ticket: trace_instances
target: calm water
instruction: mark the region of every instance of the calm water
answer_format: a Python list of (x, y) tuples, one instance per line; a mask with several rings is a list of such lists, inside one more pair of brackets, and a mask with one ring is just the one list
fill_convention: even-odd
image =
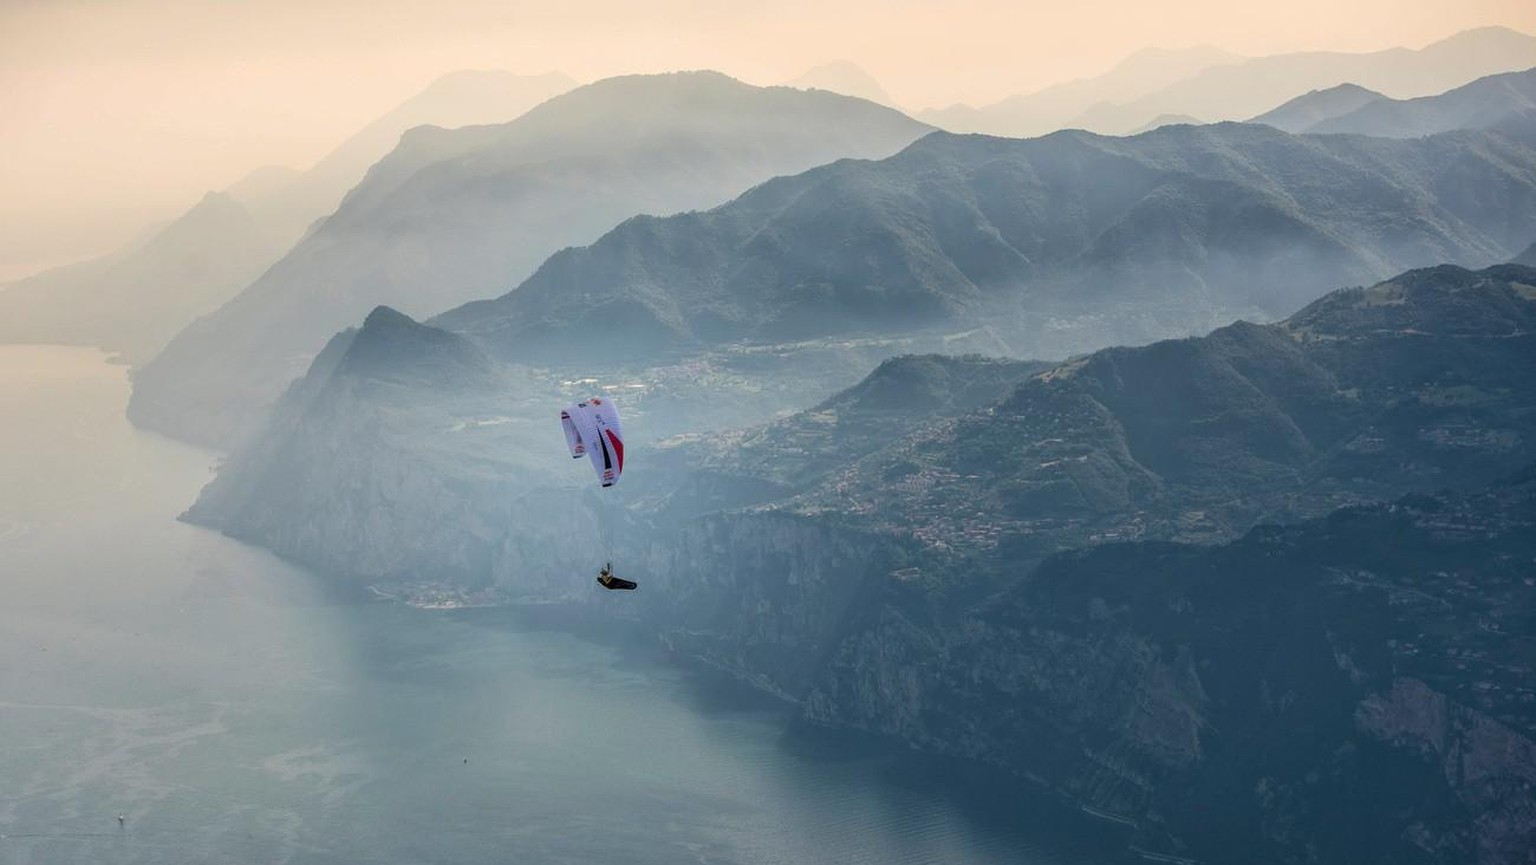
[(1099, 830), (1048, 803), (1034, 803), (893, 755), (849, 755), (835, 742), (786, 737), (783, 715), (704, 684), (642, 652), (521, 625), (510, 611), (428, 612), (381, 603), (342, 603), (326, 599), (317, 577), (252, 548), (173, 520), (208, 476), (213, 456), (130, 428), (122, 418), (127, 377), (95, 352), (70, 348), (0, 346), (0, 863), (412, 862), (453, 863), (1084, 863), (1113, 861)]

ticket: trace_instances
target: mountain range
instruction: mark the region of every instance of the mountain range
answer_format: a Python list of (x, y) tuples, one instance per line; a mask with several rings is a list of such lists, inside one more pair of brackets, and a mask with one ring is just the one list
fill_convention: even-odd
[[(1102, 78), (1046, 90), (1033, 96), (1016, 97), (979, 109), (959, 108), (917, 115), (944, 129), (1016, 136), (1037, 135), (1061, 128), (1080, 128), (1108, 134), (1127, 134), (1164, 115), (1195, 116), (1207, 122), (1250, 118), (1306, 92), (1351, 83), (1400, 99), (1443, 92), (1487, 75), (1536, 66), (1536, 38), (1501, 27), (1486, 27), (1462, 32), (1419, 49), (1396, 48), (1370, 53), (1306, 52), (1242, 59), (1208, 49), (1137, 56)], [(1039, 110), (1041, 104), (1052, 107), (1047, 113)], [(1139, 82), (1151, 84), (1137, 92)], [(1151, 63), (1149, 72), (1138, 71)]]
[(1526, 114), (1536, 114), (1536, 68), (1488, 76), (1442, 94), (1398, 101), (1349, 84), (1301, 97), (1253, 120), (1290, 131), (1323, 134), (1355, 134), (1396, 138), (1422, 137), (1456, 129), (1476, 129), (1497, 125)]
[(915, 116), (942, 129), (959, 133), (981, 133), (1013, 137), (1035, 136), (1074, 126), (1083, 112), (1096, 105), (1122, 103), (1142, 98), (1206, 70), (1244, 62), (1245, 58), (1217, 48), (1204, 46), (1179, 50), (1149, 48), (1134, 53), (1102, 75), (1054, 85), (1032, 93), (1013, 96), (979, 108), (961, 104), (945, 108), (920, 111)]
[(1523, 127), (1455, 133), (1412, 141), (1290, 135), (1258, 125), (1169, 126), (1128, 140), (1070, 131), (1025, 141), (934, 133), (885, 161), (845, 161), (765, 184), (711, 211), (628, 220), (589, 247), (558, 252), (515, 291), (442, 314), (432, 324), (464, 333), (504, 358), (532, 363), (656, 361), (727, 343), (767, 344), (858, 336), (979, 334), (1015, 356), (1047, 357), (1195, 331), (1244, 315), (1271, 319), (1316, 297), (1322, 287), (1373, 281), (1402, 268), (1447, 260), (1477, 267), (1508, 260), (1536, 231), (1536, 135)]
[[(600, 381), (539, 381), (527, 367), (504, 366), (470, 339), (377, 309), (359, 330), (337, 336), (279, 406), (266, 431), (230, 458), (187, 517), (350, 581), (494, 587), (505, 596), (588, 603), (590, 553), (572, 538), (607, 537), (625, 573), (644, 587), (626, 608), (675, 651), (798, 704), (803, 719), (995, 765), (1131, 827), (1134, 845), (1154, 855), (1206, 859), (1242, 851), (1246, 861), (1518, 862), (1536, 828), (1522, 792), (1536, 774), (1536, 720), (1529, 711), (1531, 589), (1524, 581), (1536, 512), (1530, 468), (1536, 460), (1536, 269), (1505, 264), (1474, 272), (1450, 266), (1408, 272), (1368, 288), (1338, 289), (1275, 325), (1236, 323), (1203, 337), (1104, 350), (1059, 364), (926, 356), (899, 357), (808, 411), (742, 431), (653, 397), (676, 366)], [(600, 493), (551, 437), (551, 405), (591, 388), (620, 395), (634, 445), (623, 485)]]
[(451, 129), (465, 126), (502, 123), (515, 119), (534, 106), (578, 86), (576, 81), (563, 74), (522, 75), (500, 70), (462, 70), (441, 76), (420, 92), (365, 126), (304, 172), (277, 173), (264, 183), (261, 177), (273, 169), (260, 170), (229, 192), (263, 219), (292, 231), (294, 241), (316, 221), (334, 211), (348, 191), (361, 181), (372, 166), (395, 148), (404, 133), (421, 125)]
[(447, 75), (344, 142), (307, 172), (274, 166), (259, 169), (221, 193), (211, 193), (182, 216), (129, 247), (99, 259), (57, 268), (0, 287), (0, 340), (16, 342), (56, 342), (95, 345), (118, 354), (135, 367), (150, 361), (185, 326), (235, 296), (282, 256), (313, 222), (331, 211), (371, 164), (388, 152), (406, 129), (425, 123), (451, 125), (509, 119), (575, 83), (561, 75), (519, 76), (507, 72), (463, 72)]
[[(1536, 607), (1526, 576), (1536, 517), (1532, 407), (1536, 402), (1536, 270), (1505, 265), (1474, 273), (1449, 266), (1407, 273), (1371, 288), (1338, 290), (1276, 325), (1235, 324), (1203, 338), (1104, 351), (1028, 376), (987, 406), (945, 417), (919, 409), (881, 419), (887, 438), (870, 449), (857, 437), (807, 438), (805, 428), (857, 420), (859, 403), (892, 369), (801, 416), (721, 442), (681, 461), (708, 477), (683, 481), (674, 497), (738, 491), (728, 508), (701, 515), (671, 500), (678, 522), (638, 533), (621, 557), (657, 601), (650, 609), (671, 648), (798, 703), (806, 719), (1004, 767), (1133, 828), (1134, 844), (1152, 853), (1208, 860), (1325, 861), (1519, 862), (1536, 828), (1522, 791), (1536, 774), (1536, 724), (1524, 671), (1536, 656), (1527, 623)], [(779, 467), (807, 465), (807, 456), (827, 461), (785, 483)]]
[(1526, 862), (1536, 831), (1528, 792), (1536, 779), (1536, 725), (1529, 672), (1536, 648), (1529, 625), (1536, 611), (1527, 565), (1536, 554), (1536, 474), (1529, 469), (1479, 490), (1415, 495), (1385, 503), (1355, 506), (1291, 526), (1258, 526), (1236, 542), (1215, 546), (1138, 542), (1061, 554), (992, 597), (941, 617), (926, 610), (904, 586), (860, 587), (853, 605), (868, 630), (840, 644), (801, 704), (814, 723), (854, 729), (1025, 773), (1130, 838), (1130, 850), (1154, 861), (1425, 863), (1500, 865)]
[(236, 298), (181, 333), (136, 379), (129, 417), (137, 424), (202, 443), (227, 447), (240, 430), (249, 430), (330, 337), (382, 302), (417, 316), (504, 292), (527, 276), (541, 260), (562, 247), (589, 241), (636, 213), (672, 213), (718, 204), (777, 174), (794, 173), (844, 156), (886, 157), (929, 129), (892, 109), (826, 92), (748, 86), (715, 72), (614, 78), (556, 97), (508, 124), (448, 130), (416, 128), (348, 195), (337, 212)]

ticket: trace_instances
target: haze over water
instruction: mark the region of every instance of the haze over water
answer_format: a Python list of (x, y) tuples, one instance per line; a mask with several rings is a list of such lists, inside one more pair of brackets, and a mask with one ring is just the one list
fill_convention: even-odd
[(1113, 858), (1100, 845), (1111, 834), (1044, 803), (1033, 803), (886, 755), (849, 756), (839, 743), (787, 739), (781, 713), (744, 703), (652, 658), (557, 631), (531, 629), (506, 611), (430, 612), (383, 603), (343, 603), (325, 596), (320, 578), (260, 551), (174, 520), (209, 475), (211, 455), (132, 429), (123, 418), (126, 373), (89, 349), (0, 346), (0, 587), (0, 863), (354, 862), (1091, 863)]

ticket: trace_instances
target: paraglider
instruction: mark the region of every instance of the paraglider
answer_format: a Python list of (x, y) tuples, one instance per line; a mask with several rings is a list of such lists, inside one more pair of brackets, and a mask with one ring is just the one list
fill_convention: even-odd
[[(624, 464), (624, 446), (622, 426), (616, 406), (610, 400), (595, 396), (570, 406), (561, 412), (561, 422), (570, 455), (577, 460), (586, 455), (603, 488), (615, 486), (622, 475)], [(634, 582), (614, 575), (611, 563), (606, 563), (599, 573), (596, 581), (607, 590), (634, 590), (638, 585)]]
[(598, 582), (606, 588), (612, 590), (632, 590), (638, 587), (635, 582), (618, 577), (613, 574), (611, 563), (606, 563), (604, 567), (599, 573)]

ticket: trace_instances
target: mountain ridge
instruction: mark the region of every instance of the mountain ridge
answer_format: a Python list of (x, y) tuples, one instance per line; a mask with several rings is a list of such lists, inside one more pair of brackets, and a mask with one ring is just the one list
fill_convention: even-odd
[[(770, 342), (871, 332), (915, 332), (983, 326), (1019, 355), (1060, 355), (1116, 342), (1142, 342), (1240, 315), (1274, 315), (1309, 299), (1297, 286), (1368, 281), (1400, 268), (1449, 258), (1478, 266), (1504, 260), (1536, 230), (1536, 154), (1525, 130), (1451, 133), (1414, 142), (1292, 136), (1259, 125), (1170, 126), (1127, 140), (1069, 131), (1026, 141), (933, 133), (879, 162), (847, 160), (771, 181), (712, 211), (627, 220), (590, 246), (557, 252), (514, 292), (442, 313), (433, 324), (465, 333), (509, 358), (531, 363), (568, 359), (576, 332), (603, 340), (581, 351), (645, 358), (735, 340)], [(1488, 211), (1437, 192), (1433, 178), (1453, 164), (1506, 201), (1496, 222), (1481, 225)], [(1113, 298), (1116, 316), (1092, 315), (1087, 307)]]
[(453, 130), (417, 127), (349, 193), (335, 213), (238, 297), (183, 332), (137, 377), (129, 412), (135, 424), (217, 447), (229, 447), (240, 429), (251, 426), (331, 335), (382, 302), (418, 316), (506, 290), (552, 251), (593, 239), (619, 221), (639, 212), (674, 212), (718, 203), (775, 174), (800, 170), (850, 152), (885, 156), (928, 129), (892, 109), (822, 91), (751, 87), (715, 72), (610, 78), (544, 102), (510, 123)]

